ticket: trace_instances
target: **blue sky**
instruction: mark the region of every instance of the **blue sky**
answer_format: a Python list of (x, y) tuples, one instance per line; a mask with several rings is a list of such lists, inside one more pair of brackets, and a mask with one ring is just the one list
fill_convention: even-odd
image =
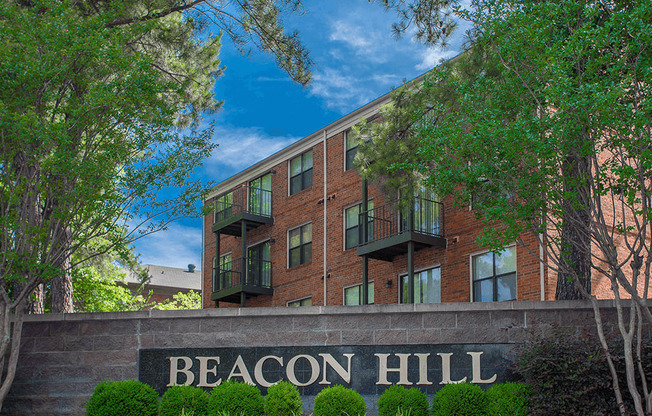
[[(290, 80), (286, 74), (277, 68), (273, 58), (255, 50), (248, 56), (242, 56), (225, 37), (219, 59), (226, 68), (223, 76), (216, 81), (215, 96), (224, 101), (223, 109), (206, 120), (215, 122), (214, 142), (220, 145), (194, 174), (208, 181), (219, 182), (298, 140), (314, 132), (383, 94), (430, 69), (442, 59), (448, 59), (461, 52), (462, 29), (445, 50), (428, 48), (415, 42), (409, 35), (398, 41), (391, 34), (391, 24), (396, 20), (393, 14), (385, 12), (382, 7), (364, 0), (304, 0), (304, 15), (285, 19), (286, 28), (298, 30), (314, 61), (313, 82), (307, 87), (302, 87)], [(139, 240), (135, 244), (142, 263), (184, 268), (191, 262), (201, 268), (201, 219), (184, 219), (171, 224), (168, 229)]]

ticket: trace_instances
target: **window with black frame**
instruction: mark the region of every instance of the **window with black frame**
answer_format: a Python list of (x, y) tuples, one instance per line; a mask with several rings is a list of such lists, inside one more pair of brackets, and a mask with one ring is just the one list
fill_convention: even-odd
[(228, 288), (232, 286), (232, 257), (231, 253), (226, 253), (228, 254), (221, 255), (219, 259), (218, 276), (218, 289)]
[(313, 152), (311, 150), (295, 158), (290, 161), (290, 195), (296, 194), (302, 190), (312, 186), (313, 178)]
[(307, 298), (291, 301), (290, 300), (287, 304), (288, 307), (295, 307), (308, 306), (312, 306), (312, 299), (313, 298), (309, 297)]
[(290, 268), (296, 266), (312, 261), (312, 224), (309, 223), (291, 230), (288, 232), (289, 242), (288, 264)]
[[(360, 244), (360, 222), (361, 204), (358, 204), (345, 209), (344, 219), (345, 235), (345, 249), (348, 249), (356, 247)], [(373, 218), (368, 217), (367, 233), (368, 240), (373, 240)], [(368, 200), (368, 209), (369, 211), (373, 210), (374, 206), (373, 200)]]
[[(441, 278), (440, 267), (433, 268), (414, 273), (414, 303), (441, 303)], [(401, 277), (401, 303), (409, 303), (409, 279), (407, 275)]]
[(473, 301), (478, 302), (488, 302), (516, 300), (517, 296), (516, 265), (516, 247), (512, 246), (499, 251), (493, 251), (473, 256), (472, 263)]
[(247, 256), (248, 272), (247, 279), (249, 284), (266, 287), (271, 287), (271, 253), (269, 241), (248, 248)]

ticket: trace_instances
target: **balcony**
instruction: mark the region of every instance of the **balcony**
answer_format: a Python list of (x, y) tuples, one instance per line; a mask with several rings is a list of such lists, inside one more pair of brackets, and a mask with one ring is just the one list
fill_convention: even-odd
[(392, 261), (394, 257), (408, 252), (409, 242), (414, 243), (414, 249), (417, 250), (429, 247), (438, 247), (445, 248), (443, 207), (440, 202), (418, 197), (415, 197), (411, 205), (399, 211), (388, 205), (376, 207), (360, 214), (360, 224), (368, 223), (366, 243), (363, 235), (360, 239), (361, 243), (357, 249), (357, 255), (385, 261)]
[[(213, 269), (213, 284), (211, 300), (225, 302), (242, 304), (245, 299), (251, 298), (260, 295), (272, 295), (273, 293), (271, 278), (271, 262), (263, 260), (250, 258), (241, 259), (225, 262)], [(246, 275), (243, 277), (242, 268), (246, 263)]]
[(229, 193), (218, 198), (216, 202), (214, 217), (214, 224), (211, 231), (234, 236), (242, 236), (242, 224), (244, 223), (247, 231), (263, 225), (273, 223), (272, 210), (272, 191), (250, 186), (243, 186)]

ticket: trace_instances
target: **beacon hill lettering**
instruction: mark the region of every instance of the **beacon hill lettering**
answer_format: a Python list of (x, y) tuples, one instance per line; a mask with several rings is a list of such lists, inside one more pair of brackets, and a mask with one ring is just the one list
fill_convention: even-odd
[(510, 346), (501, 344), (460, 345), (376, 346), (306, 347), (229, 348), (199, 349), (160, 349), (140, 350), (140, 380), (152, 385), (160, 392), (171, 386), (180, 385), (192, 385), (205, 388), (213, 388), (229, 378), (255, 385), (263, 390), (281, 380), (286, 380), (299, 387), (302, 394), (312, 396), (328, 385), (339, 384), (354, 388), (362, 394), (376, 394), (392, 384), (417, 387), (427, 392), (436, 392), (442, 385), (467, 381), (476, 384), (491, 384), (505, 380)]

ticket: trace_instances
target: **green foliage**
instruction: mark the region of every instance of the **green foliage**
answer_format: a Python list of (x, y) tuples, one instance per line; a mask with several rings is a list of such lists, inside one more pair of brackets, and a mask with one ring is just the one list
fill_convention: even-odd
[(191, 290), (186, 293), (180, 292), (174, 295), (173, 296), (173, 300), (169, 299), (163, 302), (157, 304), (152, 307), (152, 309), (169, 310), (178, 310), (201, 309), (201, 293)]
[(129, 311), (141, 310), (152, 305), (148, 298), (141, 295), (135, 295), (125, 286), (119, 284), (118, 281), (124, 279), (124, 272), (115, 267), (110, 273), (103, 272), (97, 268), (91, 265), (86, 265), (75, 268), (71, 271), (74, 290), (73, 295), (76, 312), (106, 312)]
[(488, 416), (488, 411), (489, 401), (485, 393), (479, 386), (467, 382), (455, 384), (447, 384), (441, 390), (437, 392), (433, 399), (432, 412), (432, 416)]
[(286, 381), (282, 381), (267, 388), (267, 394), (264, 399), (264, 411), (266, 416), (300, 416), (302, 413), (302, 408), (303, 404), (296, 386)]
[(227, 412), (232, 415), (262, 416), (264, 413), (264, 407), (262, 394), (257, 387), (244, 383), (233, 380), (228, 380), (215, 387), (212, 391), (209, 401), (209, 416), (217, 416)]
[(314, 407), (315, 416), (363, 416), (366, 412), (366, 405), (361, 395), (354, 390), (346, 388), (340, 385), (328, 387), (319, 392), (315, 398)]
[(380, 416), (396, 416), (399, 411), (404, 415), (417, 416), (425, 416), (429, 415), (429, 407), (426, 395), (420, 390), (416, 388), (405, 389), (405, 387), (397, 385), (393, 385), (381, 394), (377, 404)]
[(528, 416), (528, 399), (530, 395), (530, 389), (527, 385), (516, 383), (506, 382), (508, 383), (496, 384), (490, 387), (486, 392), (489, 401), (488, 416)]
[(197, 416), (208, 416), (208, 410), (209, 394), (197, 387), (191, 386), (173, 386), (166, 391), (162, 396), (159, 408), (158, 416), (178, 416), (182, 414)]
[[(580, 416), (586, 414), (605, 415), (619, 414), (619, 410), (613, 393), (611, 377), (606, 376), (609, 372), (606, 357), (599, 343), (587, 336), (561, 332), (557, 332), (551, 336), (529, 340), (519, 348), (519, 355), (516, 364), (516, 371), (531, 390), (529, 415), (534, 416), (542, 416), (551, 414)], [(626, 385), (623, 350), (622, 344), (614, 342), (610, 346), (610, 352), (615, 364), (620, 384)], [(643, 340), (641, 351), (641, 363), (644, 374), (652, 374), (652, 345), (649, 338)], [(625, 404), (629, 410), (633, 409), (632, 398), (624, 394)]]
[(115, 381), (105, 381), (98, 384), (86, 405), (86, 416), (156, 416), (158, 409), (158, 394), (149, 386), (141, 382), (133, 380)]

